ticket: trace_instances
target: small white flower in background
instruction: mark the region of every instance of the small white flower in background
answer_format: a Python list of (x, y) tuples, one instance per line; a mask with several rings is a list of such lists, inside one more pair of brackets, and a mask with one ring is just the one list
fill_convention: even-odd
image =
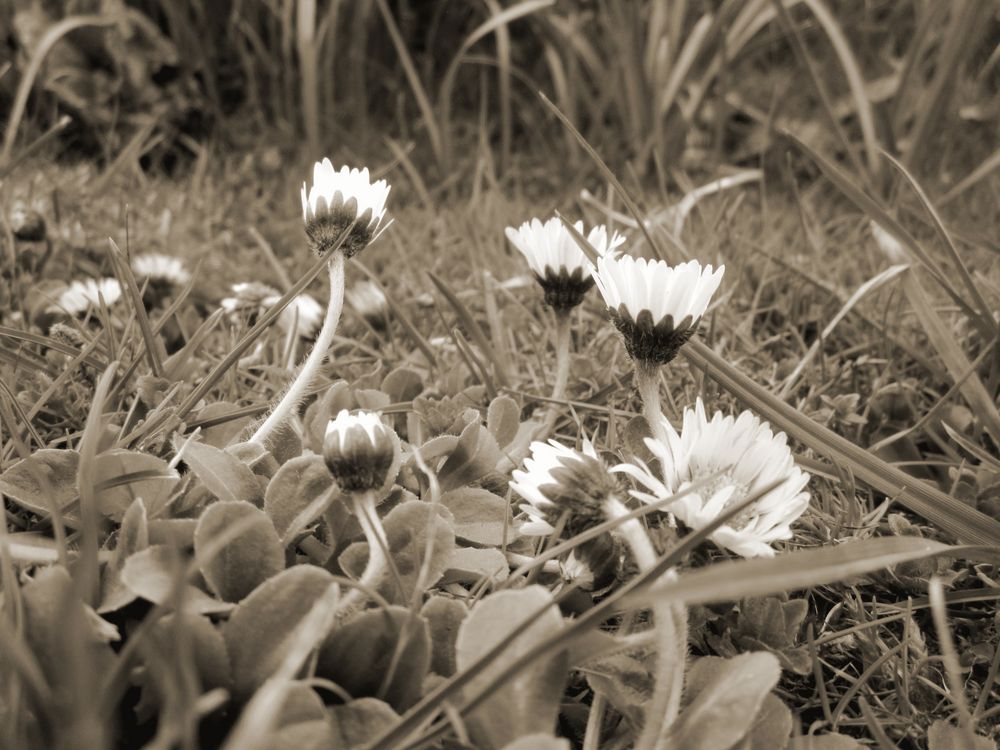
[(356, 283), (346, 291), (346, 298), (351, 307), (371, 325), (377, 328), (384, 328), (388, 320), (389, 310), (385, 296), (381, 288), (371, 280), (364, 280)]
[(596, 283), (608, 307), (613, 323), (622, 335), (629, 354), (637, 362), (647, 364), (664, 364), (672, 360), (686, 341), (693, 335), (723, 277), (725, 267), (702, 266), (694, 260), (672, 267), (663, 261), (623, 256), (617, 258), (606, 256), (599, 259), (594, 275)]
[(89, 308), (98, 306), (101, 298), (108, 307), (114, 304), (121, 298), (121, 288), (117, 279), (111, 278), (94, 279), (89, 278), (81, 280), (74, 280), (60, 295), (55, 309), (61, 309), (70, 315), (79, 315), (85, 313)]
[(264, 283), (254, 281), (236, 283), (231, 285), (233, 296), (222, 299), (220, 305), (228, 314), (235, 314), (243, 311), (258, 312), (265, 304), (267, 298), (277, 299), (281, 296), (277, 289)]
[(398, 470), (401, 456), (400, 440), (395, 431), (384, 423), (378, 414), (361, 410), (354, 412), (342, 409), (335, 419), (329, 422), (326, 429), (323, 447), (323, 457), (330, 472), (342, 490), (349, 492), (364, 492), (382, 488), (393, 481)]
[(584, 441), (583, 450), (578, 451), (551, 440), (547, 442), (535, 441), (530, 446), (531, 455), (524, 460), (524, 469), (513, 471), (510, 487), (529, 503), (519, 506), (531, 518), (517, 529), (524, 536), (547, 536), (553, 533), (561, 518), (565, 515), (565, 528), (569, 534), (573, 535), (605, 521), (604, 503), (608, 497), (619, 492), (618, 484), (589, 441)]
[(632, 491), (633, 496), (646, 502), (658, 502), (689, 488), (693, 483), (716, 476), (702, 489), (691, 492), (663, 507), (695, 531), (704, 528), (728, 508), (740, 503), (777, 480), (781, 483), (709, 536), (718, 545), (745, 557), (773, 556), (772, 541), (792, 538), (791, 524), (808, 508), (809, 494), (805, 489), (810, 477), (796, 465), (784, 433), (774, 434), (768, 424), (746, 410), (736, 418), (715, 412), (711, 420), (707, 419), (703, 403), (699, 398), (694, 408), (685, 409), (681, 433), (677, 433), (664, 416), (662, 426), (669, 444), (647, 438), (646, 445), (661, 464), (663, 474), (659, 477), (641, 462), (616, 466), (611, 470), (632, 476), (647, 491)]
[(870, 223), (870, 229), (872, 236), (881, 250), (892, 264), (904, 264), (910, 262), (910, 258), (900, 242), (877, 222), (873, 220)]
[(132, 269), (140, 280), (148, 278), (151, 283), (161, 282), (179, 287), (184, 286), (190, 279), (190, 274), (180, 259), (175, 257), (159, 253), (149, 253), (134, 257), (132, 263)]
[(352, 231), (341, 247), (345, 257), (349, 258), (367, 246), (384, 219), (390, 187), (384, 179), (371, 183), (369, 170), (343, 167), (337, 172), (328, 158), (314, 165), (312, 187), (303, 182), (301, 196), (305, 229), (315, 252), (321, 255), (338, 241), (344, 230), (354, 224)]
[[(292, 299), (279, 315), (277, 321), (280, 328), (286, 332), (294, 327), (298, 336), (308, 338), (314, 335), (324, 315), (324, 308), (311, 295), (304, 293)], [(281, 295), (276, 294), (265, 298), (262, 302), (262, 308), (269, 308), (280, 300)]]
[[(591, 273), (589, 261), (561, 220), (557, 216), (543, 223), (537, 217), (517, 228), (506, 227), (505, 236), (524, 256), (545, 294), (545, 302), (558, 310), (567, 310), (581, 303), (585, 294), (594, 283)], [(607, 228), (598, 224), (585, 235), (589, 243), (597, 252), (599, 256), (613, 255), (618, 247), (625, 242), (625, 238), (615, 232), (609, 236)], [(584, 224), (580, 220), (573, 225), (579, 234), (584, 235)]]

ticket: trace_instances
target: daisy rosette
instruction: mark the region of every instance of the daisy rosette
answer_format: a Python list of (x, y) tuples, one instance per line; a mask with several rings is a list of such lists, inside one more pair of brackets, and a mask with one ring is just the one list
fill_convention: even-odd
[(190, 273), (179, 258), (161, 253), (147, 253), (133, 258), (131, 265), (136, 276), (141, 280), (148, 279), (151, 285), (158, 285), (172, 287), (183, 287), (190, 279)]
[(121, 297), (121, 288), (117, 279), (110, 278), (74, 280), (59, 296), (55, 309), (64, 311), (72, 316), (85, 314), (90, 307), (98, 307), (102, 298), (105, 305), (110, 306), (116, 303)]
[[(569, 310), (581, 303), (587, 291), (594, 285), (589, 262), (574, 238), (559, 218), (555, 217), (543, 223), (537, 217), (517, 228), (507, 227), (504, 234), (526, 259), (535, 277), (544, 290), (545, 303), (560, 311)], [(613, 255), (618, 247), (625, 242), (625, 238), (614, 231), (610, 236), (604, 224), (593, 227), (585, 236), (587, 240), (600, 256)], [(573, 225), (577, 232), (584, 236), (584, 224), (580, 220)]]
[(329, 471), (343, 491), (350, 493), (365, 493), (383, 489), (394, 481), (399, 468), (401, 457), (400, 439), (393, 429), (386, 425), (376, 413), (362, 410), (356, 411), (341, 410), (335, 419), (328, 422), (323, 445), (323, 456)]
[(608, 307), (612, 321), (622, 336), (628, 353), (635, 362), (646, 365), (663, 365), (674, 359), (682, 346), (695, 333), (713, 295), (721, 283), (725, 267), (702, 266), (694, 260), (673, 267), (661, 260), (650, 260), (628, 256), (614, 257), (606, 256), (599, 259), (594, 274), (596, 283)]
[[(662, 427), (667, 442), (647, 438), (645, 442), (662, 467), (662, 476), (658, 476), (644, 463), (622, 464), (611, 470), (631, 476), (643, 489), (631, 493), (644, 502), (661, 502), (680, 492), (686, 493), (664, 507), (694, 531), (704, 528), (730, 507), (740, 504), (773, 484), (778, 483), (735, 517), (712, 533), (710, 537), (716, 544), (744, 557), (773, 556), (772, 542), (792, 538), (791, 524), (808, 508), (809, 496), (806, 487), (810, 477), (796, 465), (784, 433), (774, 433), (768, 424), (749, 411), (743, 411), (738, 417), (726, 416), (717, 410), (709, 421), (700, 398), (693, 407), (685, 409), (680, 435), (664, 416)], [(699, 481), (708, 483), (692, 490)]]
[(566, 532), (572, 536), (606, 521), (604, 505), (608, 498), (619, 494), (620, 489), (616, 480), (589, 441), (584, 441), (582, 452), (551, 440), (547, 442), (535, 441), (530, 445), (530, 456), (524, 460), (524, 469), (513, 471), (510, 487), (528, 502), (519, 507), (530, 518), (517, 529), (524, 536), (549, 536), (564, 519)]
[(314, 165), (312, 186), (303, 183), (301, 194), (305, 230), (315, 253), (321, 255), (338, 242), (344, 231), (353, 226), (340, 248), (346, 258), (350, 258), (369, 244), (384, 219), (390, 187), (385, 180), (371, 181), (368, 169), (343, 167), (336, 171), (328, 158)]

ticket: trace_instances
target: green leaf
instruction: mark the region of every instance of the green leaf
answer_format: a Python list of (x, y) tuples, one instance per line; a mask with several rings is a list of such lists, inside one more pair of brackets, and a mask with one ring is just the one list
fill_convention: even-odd
[(792, 738), (786, 750), (864, 750), (866, 747), (852, 737), (836, 733), (829, 734), (797, 737)]
[(570, 750), (571, 748), (569, 741), (563, 738), (557, 738), (549, 734), (533, 734), (522, 737), (504, 746), (503, 750)]
[(440, 501), (451, 513), (454, 518), (454, 529), (457, 537), (479, 545), (498, 547), (516, 538), (509, 506), (506, 500), (484, 489), (472, 487), (460, 487), (441, 494)]
[(971, 743), (966, 741), (968, 735), (959, 728), (942, 719), (938, 719), (929, 726), (927, 737), (928, 743), (928, 750), (996, 750), (996, 744), (990, 739), (977, 735), (971, 738)]
[(491, 548), (484, 549), (459, 547), (453, 550), (442, 578), (442, 583), (451, 583), (476, 584), (484, 580), (493, 585), (501, 583), (507, 579), (509, 574), (509, 565), (505, 556), (500, 550)]
[(286, 725), (271, 733), (261, 745), (269, 750), (329, 750), (329, 748), (348, 747), (335, 744), (335, 736), (329, 721), (325, 718)]
[(151, 454), (123, 449), (111, 449), (98, 455), (95, 460), (94, 479), (99, 508), (102, 514), (119, 523), (134, 500), (141, 497), (145, 505), (146, 512), (153, 516), (157, 515), (166, 507), (180, 479), (179, 475), (166, 461)]
[(363, 612), (332, 632), (320, 648), (317, 665), (317, 674), (332, 680), (354, 697), (381, 697), (396, 711), (402, 711), (414, 704), (420, 697), (424, 680), (429, 672), (431, 660), (431, 641), (427, 621), (402, 607), (392, 606)]
[(757, 652), (726, 659), (706, 657), (693, 662), (688, 677), (688, 689), (693, 698), (683, 710), (668, 734), (667, 745), (688, 750), (728, 750), (750, 731), (765, 699), (780, 678), (780, 667), (776, 656), (766, 652)]
[(431, 670), (438, 675), (449, 677), (454, 674), (456, 668), (455, 645), (459, 628), (468, 613), (468, 608), (460, 601), (439, 595), (432, 595), (422, 607), (421, 614), (428, 623), (432, 646)]
[[(187, 559), (176, 550), (166, 545), (155, 545), (134, 554), (127, 559), (121, 571), (121, 580), (135, 595), (154, 603), (167, 606), (171, 604), (177, 579), (183, 575), (183, 566)], [(184, 607), (186, 611), (205, 614), (215, 614), (229, 611), (233, 605), (212, 598), (202, 590), (188, 584), (184, 584), (183, 593)]]
[[(200, 515), (194, 538), (195, 556), (206, 582), (225, 601), (238, 602), (264, 581), (282, 571), (285, 566), (284, 550), (269, 516), (248, 502), (215, 502)], [(227, 541), (219, 549), (217, 539), (238, 526), (240, 531), (234, 536), (230, 533)]]
[(398, 721), (399, 716), (386, 702), (373, 698), (361, 698), (342, 705), (337, 705), (330, 708), (329, 713), (334, 735), (334, 740), (329, 747), (338, 749), (359, 748), (363, 747), (386, 727)]
[(283, 661), (298, 625), (311, 611), (316, 600), (324, 595), (335, 578), (328, 572), (313, 565), (299, 565), (288, 569), (267, 580), (236, 606), (223, 629), (223, 633), (233, 674), (234, 694), (238, 699), (246, 699), (260, 686)]
[[(0, 476), (0, 492), (24, 508), (42, 516), (48, 517), (53, 502), (60, 509), (64, 508), (77, 497), (77, 476), (80, 454), (74, 450), (39, 449), (27, 458), (17, 462)], [(49, 487), (40, 486), (37, 479), (39, 474)]]
[(210, 492), (223, 501), (245, 501), (259, 507), (263, 504), (263, 495), (255, 476), (248, 466), (232, 455), (209, 445), (192, 441), (184, 449), (183, 460), (190, 466), (192, 471)]
[(409, 401), (419, 395), (424, 389), (423, 378), (416, 372), (401, 366), (393, 370), (386, 375), (381, 384), (381, 389), (388, 397), (391, 403), (397, 403)]
[[(398, 580), (391, 568), (385, 571), (374, 587), (390, 603), (408, 605), (418, 587), (426, 553), (428, 531), (433, 537), (422, 586), (428, 587), (434, 584), (446, 570), (455, 546), (454, 534), (445, 509), (420, 501), (407, 501), (394, 508), (382, 521)], [(349, 546), (341, 556), (341, 565), (347, 570), (363, 570), (367, 559), (368, 543), (360, 542)]]
[[(279, 536), (283, 536), (294, 519), (316, 499), (328, 491), (333, 486), (334, 481), (322, 457), (317, 455), (308, 455), (291, 459), (283, 465), (270, 481), (265, 492), (264, 510), (270, 517)], [(311, 523), (313, 519), (309, 519), (306, 524)]]
[[(239, 405), (229, 402), (221, 401), (207, 405), (198, 412), (198, 420), (209, 422), (209, 426), (203, 427), (200, 433), (200, 440), (204, 443), (220, 449), (224, 448), (244, 432), (251, 422), (253, 417), (247, 416), (222, 420), (227, 415), (239, 411)], [(216, 423), (212, 425), (213, 420), (221, 420)]]
[(634, 655), (626, 653), (616, 653), (588, 661), (582, 671), (594, 692), (602, 696), (636, 728), (643, 726), (644, 709), (652, 698), (655, 680), (655, 676), (644, 661)]
[(232, 675), (225, 643), (221, 633), (206, 616), (186, 612), (184, 613), (172, 613), (158, 620), (153, 626), (152, 636), (159, 646), (163, 658), (168, 661), (178, 658), (177, 637), (178, 629), (183, 629), (185, 638), (190, 649), (202, 693), (218, 688), (232, 690)]
[(464, 427), (457, 445), (438, 472), (438, 480), (443, 492), (469, 484), (479, 479), (495, 468), (501, 455), (497, 442), (489, 431), (476, 421)]
[(740, 750), (772, 750), (786, 747), (793, 728), (793, 716), (789, 708), (773, 693), (769, 693), (765, 698), (754, 724), (740, 746)]
[(516, 401), (508, 396), (502, 395), (495, 398), (490, 402), (487, 413), (487, 428), (493, 436), (499, 446), (504, 447), (511, 443), (516, 437), (520, 423), (521, 410)]
[(121, 525), (118, 530), (115, 548), (111, 558), (105, 566), (102, 577), (101, 602), (97, 611), (103, 613), (117, 610), (132, 602), (136, 597), (135, 593), (121, 582), (121, 572), (126, 560), (135, 553), (149, 547), (149, 536), (148, 521), (145, 506), (141, 498), (136, 498), (123, 516)]
[[(510, 643), (503, 654), (473, 679), (462, 692), (470, 696), (503, 670), (513, 660), (547, 637), (562, 629), (563, 621), (550, 592), (541, 586), (533, 585), (522, 589), (501, 591), (481, 599), (472, 609), (460, 627), (456, 645), (456, 660), (459, 671), (465, 669), (505, 638), (529, 616), (549, 602), (553, 603)], [(564, 650), (545, 658), (540, 658), (489, 696), (481, 705), (468, 715), (468, 728), (477, 745), (487, 748), (501, 748), (523, 736), (539, 733), (550, 734), (555, 726), (568, 673), (568, 656)]]

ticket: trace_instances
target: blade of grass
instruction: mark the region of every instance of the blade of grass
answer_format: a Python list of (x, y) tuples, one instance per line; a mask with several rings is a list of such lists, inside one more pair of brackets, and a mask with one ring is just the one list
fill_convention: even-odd
[(500, 360), (482, 328), (465, 305), (444, 281), (431, 271), (426, 271), (427, 275), (438, 290), (442, 294), (458, 316), (461, 323), (481, 351), (489, 360), (493, 367), (494, 375), (503, 387), (509, 386), (509, 381), (505, 364)]
[(978, 322), (987, 337), (1000, 334), (1000, 324), (993, 317), (992, 311), (971, 276), (940, 216), (934, 207), (924, 190), (903, 164), (883, 150), (884, 157), (901, 173), (917, 196), (929, 216), (938, 235), (941, 239), (968, 293), (979, 309), (980, 315)]
[(144, 351), (152, 372), (157, 377), (163, 377), (164, 371), (161, 356), (161, 342), (155, 337), (139, 290), (133, 273), (123, 253), (113, 239), (109, 237), (110, 253), (115, 274), (133, 308), (144, 344)]

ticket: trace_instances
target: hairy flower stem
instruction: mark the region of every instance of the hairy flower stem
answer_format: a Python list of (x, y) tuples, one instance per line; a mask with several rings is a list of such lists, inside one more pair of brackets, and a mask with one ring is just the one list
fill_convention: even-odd
[(306, 392), (312, 384), (331, 347), (342, 311), (344, 298), (345, 258), (343, 251), (335, 251), (329, 261), (330, 298), (323, 324), (312, 349), (305, 362), (280, 401), (249, 440), (264, 445), (271, 433), (288, 419), (298, 406)]
[(635, 372), (635, 382), (643, 403), (643, 415), (651, 431), (652, 437), (664, 445), (669, 445), (665, 429), (662, 424), (662, 411), (659, 387), (660, 383), (659, 374), (659, 366), (655, 364), (637, 362)]
[(569, 376), (571, 333), (571, 310), (556, 309), (556, 352), (557, 362), (556, 373), (549, 407), (544, 421), (537, 435), (536, 440), (545, 440), (552, 431), (559, 414), (560, 401), (564, 398)]
[[(636, 750), (662, 750), (663, 736), (676, 719), (680, 708), (687, 654), (687, 612), (685, 606), (658, 602), (653, 607), (658, 659), (653, 697), (645, 712), (645, 720), (642, 732), (635, 746)], [(623, 522), (618, 528), (630, 548), (640, 570), (645, 571), (656, 565), (657, 557), (650, 539), (638, 519), (632, 518)], [(627, 515), (629, 511), (618, 499), (611, 497), (605, 501), (605, 513), (610, 518), (620, 518)]]

